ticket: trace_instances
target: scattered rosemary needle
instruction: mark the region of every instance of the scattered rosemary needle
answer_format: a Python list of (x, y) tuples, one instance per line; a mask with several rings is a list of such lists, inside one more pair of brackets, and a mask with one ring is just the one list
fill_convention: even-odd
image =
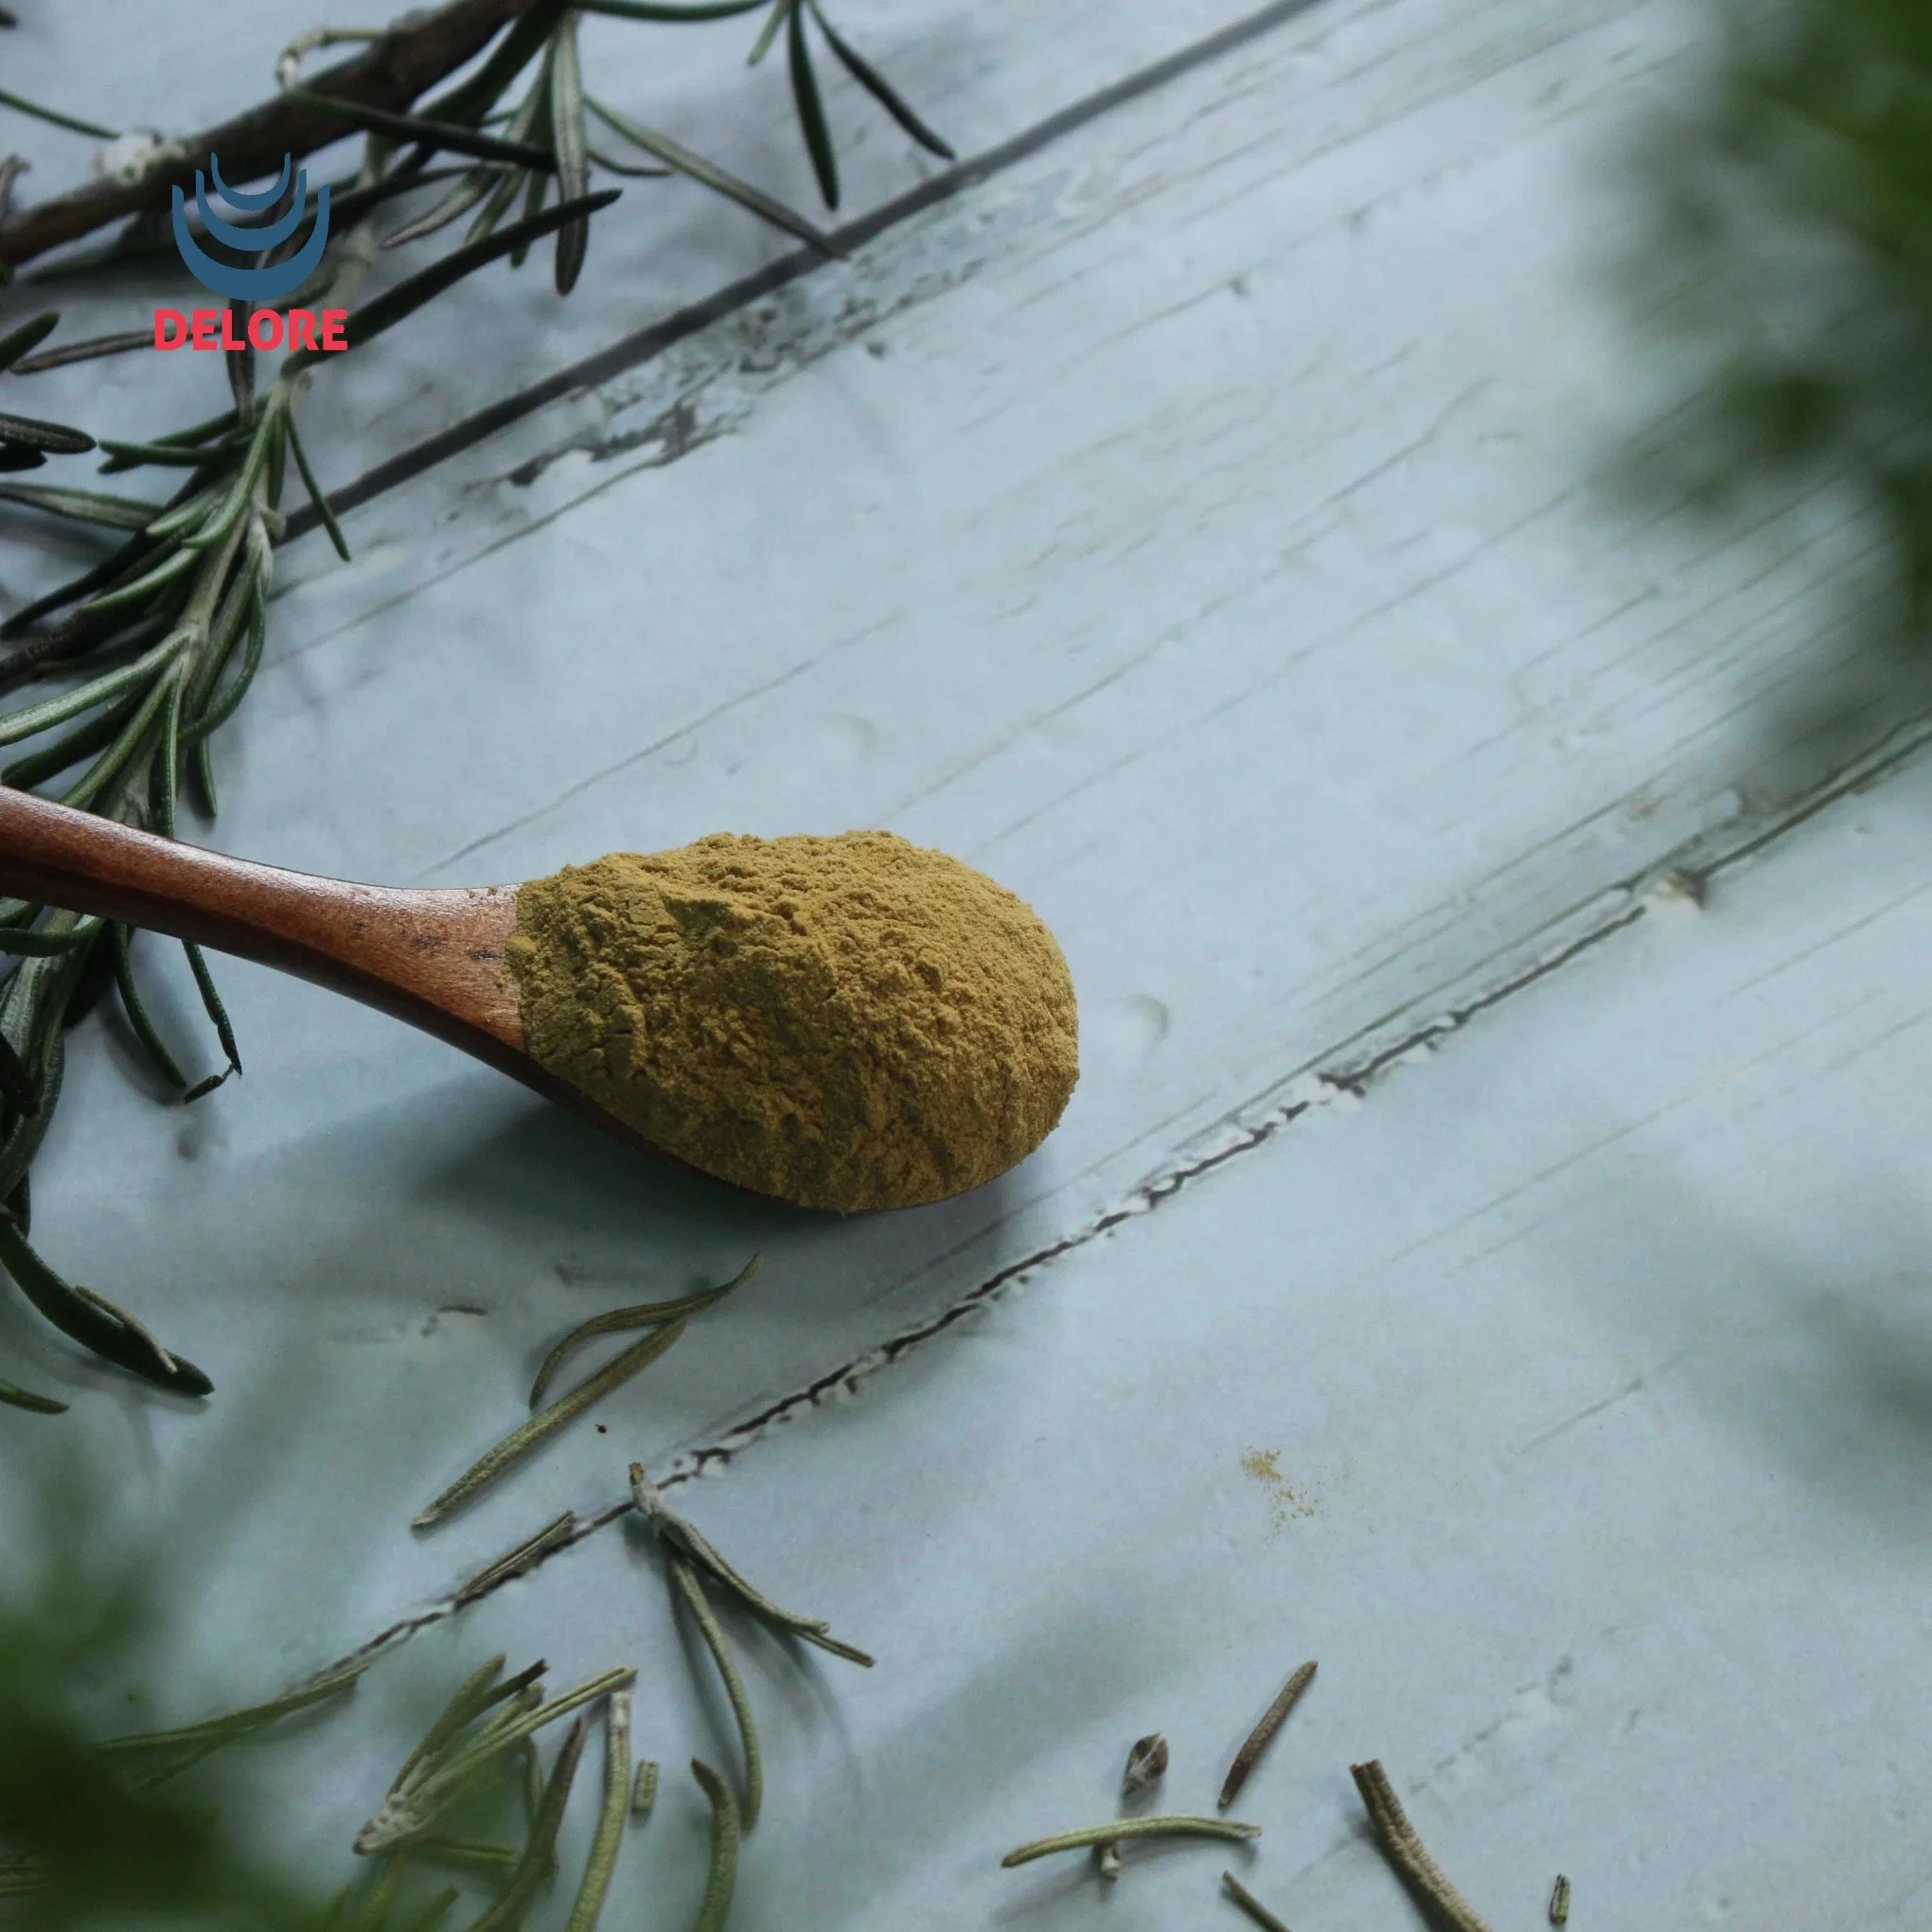
[(1250, 1824), (1195, 1815), (1170, 1815), (1111, 1821), (1034, 1840), (1016, 1848), (1001, 1859), (1002, 1868), (1013, 1868), (1054, 1853), (1086, 1849), (1111, 1841), (1165, 1836), (1192, 1836), (1226, 1840), (1246, 1840), (1261, 1836), (1261, 1827)]
[(701, 1761), (693, 1760), (691, 1769), (713, 1808), (713, 1839), (711, 1863), (705, 1891), (693, 1932), (723, 1932), (735, 1887), (741, 1830), (736, 1799), (728, 1781)]
[(488, 1564), (459, 1586), (452, 1601), (457, 1608), (470, 1604), (502, 1584), (534, 1567), (543, 1557), (568, 1541), (577, 1523), (574, 1512), (567, 1510), (553, 1521)]
[(169, 1751), (181, 1753), (173, 1762), (159, 1768), (147, 1782), (162, 1782), (224, 1746), (290, 1714), (345, 1693), (354, 1686), (381, 1655), (375, 1651), (351, 1662), (336, 1666), (283, 1696), (175, 1729), (117, 1737), (103, 1742), (99, 1748), (110, 1753)]
[(1316, 1675), (1317, 1665), (1312, 1659), (1296, 1670), (1240, 1747), (1231, 1766), (1218, 1798), (1218, 1808), (1225, 1811), (1234, 1800), (1262, 1754)]
[(567, 1932), (594, 1932), (606, 1899), (622, 1842), (630, 1785), (630, 1693), (627, 1691), (614, 1692), (607, 1703), (602, 1802), (593, 1842), (567, 1924)]
[(1232, 1872), (1223, 1871), (1223, 1883), (1229, 1895), (1244, 1913), (1266, 1932), (1291, 1932), (1285, 1923), (1242, 1886)]
[(1551, 1924), (1559, 1927), (1567, 1924), (1570, 1901), (1570, 1883), (1567, 1875), (1557, 1874), (1548, 1910), (1549, 1921)]
[(684, 1324), (678, 1320), (629, 1347), (563, 1397), (514, 1431), (487, 1452), (413, 1519), (414, 1528), (433, 1527), (479, 1493), (520, 1458), (668, 1351), (682, 1335)]
[(1385, 1854), (1427, 1910), (1432, 1911), (1449, 1932), (1491, 1932), (1487, 1925), (1437, 1866), (1410, 1824), (1380, 1762), (1373, 1761), (1350, 1767)]
[(499, 1842), (440, 1835), (427, 1835), (412, 1841), (408, 1849), (411, 1856), (493, 1869), (506, 1869), (516, 1866), (520, 1855), (516, 1847)]
[(674, 1588), (684, 1602), (719, 1672), (740, 1737), (745, 1765), (745, 1792), (741, 1824), (747, 1831), (755, 1825), (762, 1804), (763, 1780), (761, 1754), (750, 1698), (728, 1640), (712, 1608), (693, 1565), (680, 1554), (671, 1554), (669, 1569)]
[(653, 1760), (638, 1763), (630, 1807), (633, 1817), (646, 1817), (654, 1807), (659, 1784), (659, 1766)]
[(530, 1393), (530, 1407), (536, 1409), (559, 1368), (572, 1353), (585, 1343), (606, 1334), (659, 1325), (689, 1318), (709, 1308), (747, 1283), (760, 1267), (761, 1257), (755, 1253), (737, 1276), (723, 1285), (675, 1299), (609, 1311), (592, 1318), (571, 1331), (554, 1347), (539, 1371)]
[(533, 1897), (552, 1867), (557, 1837), (584, 1742), (587, 1719), (580, 1713), (566, 1735), (545, 1788), (542, 1807), (516, 1870), (504, 1893), (473, 1923), (469, 1932), (500, 1932), (520, 1925)]

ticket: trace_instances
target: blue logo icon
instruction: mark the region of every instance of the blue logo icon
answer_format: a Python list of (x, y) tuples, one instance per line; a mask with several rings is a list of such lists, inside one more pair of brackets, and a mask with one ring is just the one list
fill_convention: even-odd
[[(330, 187), (326, 184), (318, 190), (314, 226), (297, 254), (280, 263), (253, 269), (216, 261), (198, 241), (188, 226), (185, 191), (177, 185), (172, 191), (172, 229), (184, 263), (203, 285), (221, 296), (261, 303), (274, 302), (294, 291), (312, 275), (321, 260), (328, 237)], [(204, 226), (210, 237), (237, 250), (257, 253), (273, 249), (294, 234), (304, 215), (308, 190), (306, 168), (295, 172), (292, 201), (286, 214), (255, 227), (222, 220), (210, 210), (203, 172), (195, 173), (195, 202)], [(246, 193), (229, 187), (222, 177), (217, 157), (209, 155), (209, 167), (218, 194), (235, 209), (252, 212), (271, 208), (289, 189), (292, 157), (285, 153), (279, 180), (268, 190)]]

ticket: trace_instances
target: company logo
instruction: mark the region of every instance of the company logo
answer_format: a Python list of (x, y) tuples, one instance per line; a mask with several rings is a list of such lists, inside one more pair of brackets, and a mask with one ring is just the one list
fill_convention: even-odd
[[(294, 170), (291, 195), (292, 156), (285, 154), (278, 180), (268, 189), (246, 192), (230, 187), (222, 177), (218, 157), (210, 153), (208, 167), (217, 193), (230, 207), (250, 215), (273, 209), (287, 197), (287, 211), (253, 225), (226, 219), (210, 208), (205, 177), (196, 169), (193, 198), (204, 235), (231, 250), (257, 257), (253, 267), (216, 258), (189, 226), (186, 194), (178, 184), (172, 190), (172, 229), (183, 262), (204, 287), (236, 304), (274, 305), (307, 282), (319, 267), (329, 237), (330, 187), (325, 184), (317, 192), (314, 222), (298, 251), (276, 262), (260, 260), (294, 237), (308, 208), (307, 169)], [(155, 310), (155, 348), (238, 351), (248, 345), (266, 352), (279, 347), (339, 350), (348, 346), (342, 333), (346, 310), (259, 308), (247, 317), (245, 338), (237, 332), (235, 310)]]

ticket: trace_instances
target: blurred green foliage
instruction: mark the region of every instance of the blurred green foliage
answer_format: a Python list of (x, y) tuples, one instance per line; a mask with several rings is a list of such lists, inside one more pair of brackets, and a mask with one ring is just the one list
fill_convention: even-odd
[(1932, 0), (1714, 0), (1724, 50), (1693, 111), (1652, 132), (1639, 164), (1656, 222), (1628, 268), (1651, 346), (1688, 351), (1695, 399), (1673, 415), (1644, 451), (1639, 467), (1704, 505), (1732, 503), (1759, 484), (1814, 480), (1849, 487), (1883, 530), (1886, 640), (1921, 649), (1932, 635)]
[(126, 1685), (151, 1618), (151, 1594), (143, 1566), (110, 1574), (72, 1553), (74, 1538), (59, 1526), (87, 1519), (72, 1513), (80, 1492), (71, 1485), (50, 1485), (41, 1500), (40, 1551), (11, 1551), (6, 1575), (10, 1593), (0, 1604), (0, 1926), (32, 1932), (114, 1926), (260, 1927), (269, 1932), (316, 1927), (321, 1910), (248, 1841), (247, 1806), (210, 1803), (210, 1790), (188, 1783), (143, 1790), (143, 1767), (101, 1754), (97, 1711), (103, 1689)]

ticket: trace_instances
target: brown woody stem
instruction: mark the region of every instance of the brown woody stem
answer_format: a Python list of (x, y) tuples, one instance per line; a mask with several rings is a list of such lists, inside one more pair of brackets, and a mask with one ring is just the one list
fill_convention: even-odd
[[(174, 186), (192, 188), (195, 168), (219, 152), (225, 179), (239, 184), (278, 170), (284, 153), (302, 156), (340, 140), (352, 131), (340, 115), (280, 94), (214, 127), (165, 145), (135, 181), (104, 178), (11, 213), (0, 224), (0, 264), (13, 268), (120, 219), (168, 208)], [(408, 13), (362, 52), (309, 80), (306, 91), (392, 112), (409, 108), (422, 93), (479, 53), (501, 28), (530, 9), (540, 0), (451, 0), (432, 11)]]

